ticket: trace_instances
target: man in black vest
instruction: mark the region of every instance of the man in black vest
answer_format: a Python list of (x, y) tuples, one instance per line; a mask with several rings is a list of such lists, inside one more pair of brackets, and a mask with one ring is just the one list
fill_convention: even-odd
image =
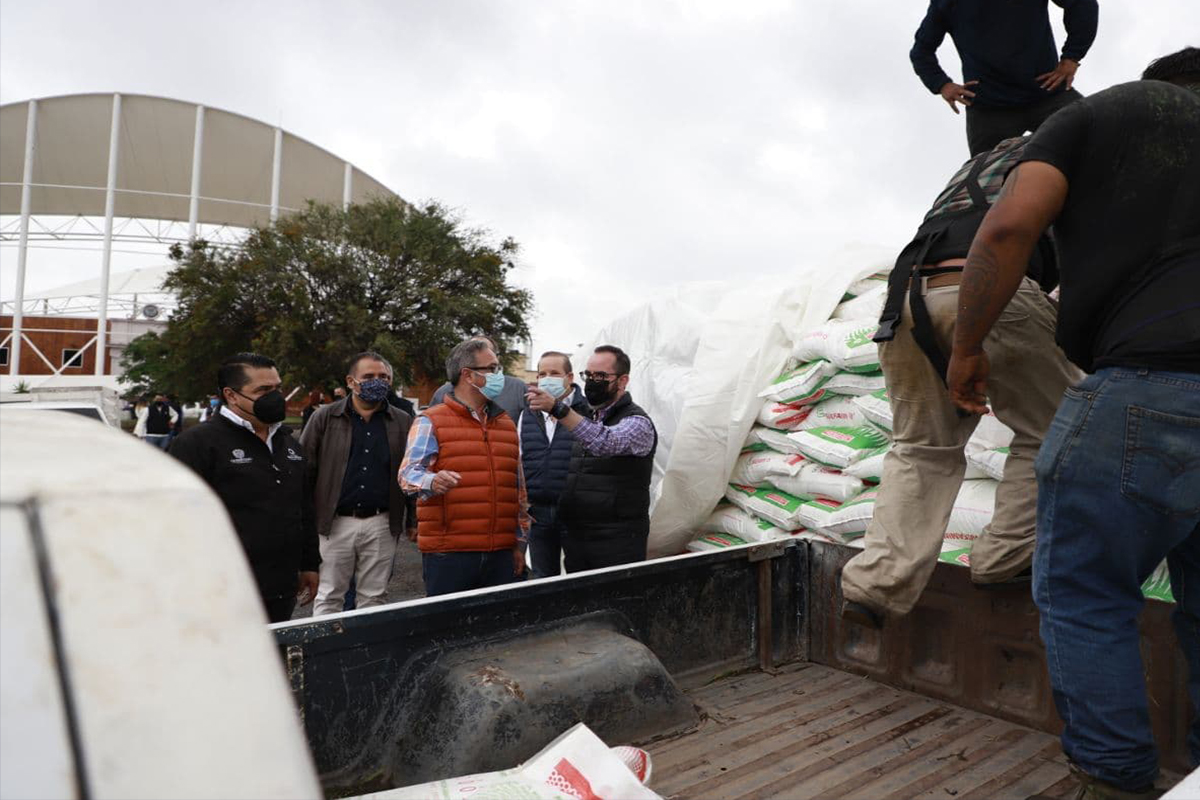
[[(558, 424), (558, 420), (548, 412), (529, 409), (520, 413), (518, 424), (526, 483), (533, 522), (530, 534), (530, 562), (533, 578), (543, 578), (560, 574), (565, 527), (557, 517), (559, 499), (567, 480), (575, 438), (571, 430)], [(582, 416), (590, 416), (590, 408), (580, 388), (574, 384), (573, 368), (569, 356), (563, 352), (549, 351), (541, 356), (538, 363), (538, 389), (563, 402)]]
[(629, 357), (618, 347), (606, 345), (595, 348), (584, 373), (586, 398), (594, 409), (590, 420), (541, 389), (531, 388), (527, 396), (530, 409), (548, 412), (574, 434), (575, 439), (566, 486), (559, 500), (558, 517), (569, 531), (563, 545), (568, 573), (645, 560), (649, 525), (649, 487), (657, 441), (656, 429), (646, 412), (634, 403), (627, 391), (631, 363)]

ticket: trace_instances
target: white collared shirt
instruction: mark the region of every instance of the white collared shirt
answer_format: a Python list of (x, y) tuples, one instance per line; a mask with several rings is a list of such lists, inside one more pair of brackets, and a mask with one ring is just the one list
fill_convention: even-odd
[[(253, 425), (247, 420), (230, 410), (228, 406), (223, 404), (220, 408), (221, 415), (244, 428), (257, 435)], [(273, 454), (273, 437), (283, 423), (273, 423), (269, 428), (266, 443), (269, 451)]]

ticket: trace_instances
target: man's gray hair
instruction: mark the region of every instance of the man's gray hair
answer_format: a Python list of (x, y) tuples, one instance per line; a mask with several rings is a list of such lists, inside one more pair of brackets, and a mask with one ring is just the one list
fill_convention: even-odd
[(471, 338), (459, 343), (454, 347), (446, 361), (447, 380), (453, 385), (457, 386), (462, 369), (475, 366), (477, 354), (486, 350), (492, 350), (490, 343), (479, 338)]

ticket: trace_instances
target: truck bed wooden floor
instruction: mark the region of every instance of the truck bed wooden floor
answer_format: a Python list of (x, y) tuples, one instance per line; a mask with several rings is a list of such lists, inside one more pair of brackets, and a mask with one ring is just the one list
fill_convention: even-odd
[(816, 664), (803, 663), (786, 666), (773, 675), (759, 672), (730, 677), (690, 691), (689, 695), (709, 715), (698, 730), (648, 746), (653, 758), (653, 788), (665, 797), (691, 800), (703, 798), (869, 798), (967, 800), (991, 798), (1021, 800), (1036, 792), (1066, 797), (1076, 786), (1055, 736)]

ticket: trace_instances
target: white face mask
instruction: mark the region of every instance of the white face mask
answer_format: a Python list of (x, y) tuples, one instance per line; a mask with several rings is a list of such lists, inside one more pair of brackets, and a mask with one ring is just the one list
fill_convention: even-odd
[(566, 387), (564, 378), (556, 376), (547, 376), (539, 379), (538, 384), (539, 389), (548, 393), (556, 400), (566, 393)]

